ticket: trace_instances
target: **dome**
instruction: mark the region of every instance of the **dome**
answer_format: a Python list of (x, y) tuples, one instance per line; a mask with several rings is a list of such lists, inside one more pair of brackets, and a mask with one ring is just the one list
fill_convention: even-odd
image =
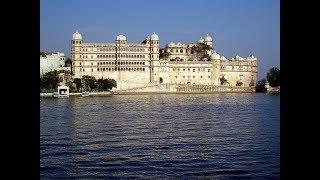
[(154, 40), (158, 41), (159, 39), (158, 35), (156, 33), (155, 35), (155, 31), (151, 36), (151, 40)]
[(82, 35), (77, 31), (73, 34), (73, 38), (71, 39), (80, 39), (81, 40), (82, 39)]
[(226, 57), (223, 56), (222, 55), (220, 59), (223, 60), (227, 60)]
[(236, 55), (234, 59), (237, 60), (243, 60), (245, 59), (239, 56), (240, 55)]
[(116, 40), (121, 40), (126, 41), (126, 37), (123, 35), (121, 34), (117, 36)]
[(204, 43), (204, 39), (201, 37), (198, 41), (198, 43)]
[(208, 35), (210, 34), (207, 34), (204, 39), (204, 41), (212, 41), (212, 37), (210, 36)]
[(211, 54), (210, 58), (211, 56), (211, 59), (220, 59), (220, 55), (215, 51)]
[(171, 43), (170, 41), (169, 46), (174, 46), (175, 45), (172, 41)]
[(251, 55), (248, 57), (247, 56), (247, 60), (253, 60), (251, 61), (256, 60), (258, 59), (254, 56), (252, 55)]

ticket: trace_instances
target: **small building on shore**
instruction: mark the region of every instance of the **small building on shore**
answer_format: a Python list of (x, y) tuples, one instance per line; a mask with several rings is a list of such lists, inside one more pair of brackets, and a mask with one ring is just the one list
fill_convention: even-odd
[(69, 87), (64, 85), (60, 85), (59, 87), (58, 85), (58, 95), (61, 96), (69, 96)]

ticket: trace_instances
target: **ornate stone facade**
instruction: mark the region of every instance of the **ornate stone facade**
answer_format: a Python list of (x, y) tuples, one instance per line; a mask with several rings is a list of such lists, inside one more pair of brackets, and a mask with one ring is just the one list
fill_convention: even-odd
[[(213, 47), (213, 41), (211, 36), (207, 35), (196, 43), (186, 45), (181, 43), (168, 43), (165, 48), (159, 50), (159, 37), (154, 33), (150, 36), (140, 43), (128, 43), (127, 38), (123, 35), (118, 35), (114, 43), (84, 43), (80, 32), (75, 32), (71, 41), (71, 53), (73, 65), (72, 70), (77, 78), (87, 75), (93, 76), (97, 78), (111, 78), (116, 80), (118, 84), (118, 89), (122, 90), (139, 87), (143, 87), (149, 84), (186, 84), (207, 85), (222, 86), (221, 79), (228, 80), (222, 85), (248, 87), (255, 84), (257, 79), (257, 59), (252, 55), (244, 59), (238, 55), (229, 60), (218, 54)], [(200, 44), (208, 47), (201, 53), (201, 57), (197, 51), (196, 53), (192, 47)], [(158, 57), (165, 52), (168, 54), (164, 57)]]

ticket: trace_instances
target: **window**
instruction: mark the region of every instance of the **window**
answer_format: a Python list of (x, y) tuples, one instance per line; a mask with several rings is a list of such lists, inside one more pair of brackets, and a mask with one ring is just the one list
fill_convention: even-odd
[(183, 49), (180, 49), (180, 53), (183, 53)]
[(193, 72), (195, 72), (195, 69), (193, 69)]
[(91, 72), (93, 72), (93, 69), (91, 69)]
[(199, 77), (202, 78), (202, 76)]
[(185, 76), (182, 77), (185, 78)]
[(190, 68), (188, 68), (188, 71), (190, 71)]
[(182, 70), (185, 71), (185, 69)]
[(177, 79), (177, 76), (174, 77)]
[(97, 68), (97, 71), (99, 71), (99, 68)]
[(210, 69), (208, 69), (208, 72), (210, 72)]
[(210, 76), (207, 77), (210, 78)]
[(195, 76), (192, 77), (195, 78)]

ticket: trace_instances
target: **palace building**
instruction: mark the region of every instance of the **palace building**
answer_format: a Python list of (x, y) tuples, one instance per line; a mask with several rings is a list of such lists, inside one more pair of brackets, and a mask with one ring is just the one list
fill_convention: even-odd
[(141, 87), (154, 84), (185, 84), (223, 86), (238, 86), (247, 87), (254, 86), (257, 80), (257, 58), (250, 54), (247, 58), (243, 58), (238, 55), (230, 59), (218, 54), (213, 46), (213, 38), (207, 34), (203, 39), (202, 36), (198, 42), (189, 44), (175, 43), (171, 42), (161, 49), (159, 47), (159, 36), (154, 33), (146, 37), (141, 43), (129, 43), (124, 35), (118, 35), (113, 43), (85, 43), (81, 35), (78, 31), (73, 34), (71, 42), (72, 70), (76, 78), (80, 78), (84, 75), (94, 76), (96, 78), (111, 78), (116, 80), (118, 85), (117, 89), (127, 89), (137, 87)]

